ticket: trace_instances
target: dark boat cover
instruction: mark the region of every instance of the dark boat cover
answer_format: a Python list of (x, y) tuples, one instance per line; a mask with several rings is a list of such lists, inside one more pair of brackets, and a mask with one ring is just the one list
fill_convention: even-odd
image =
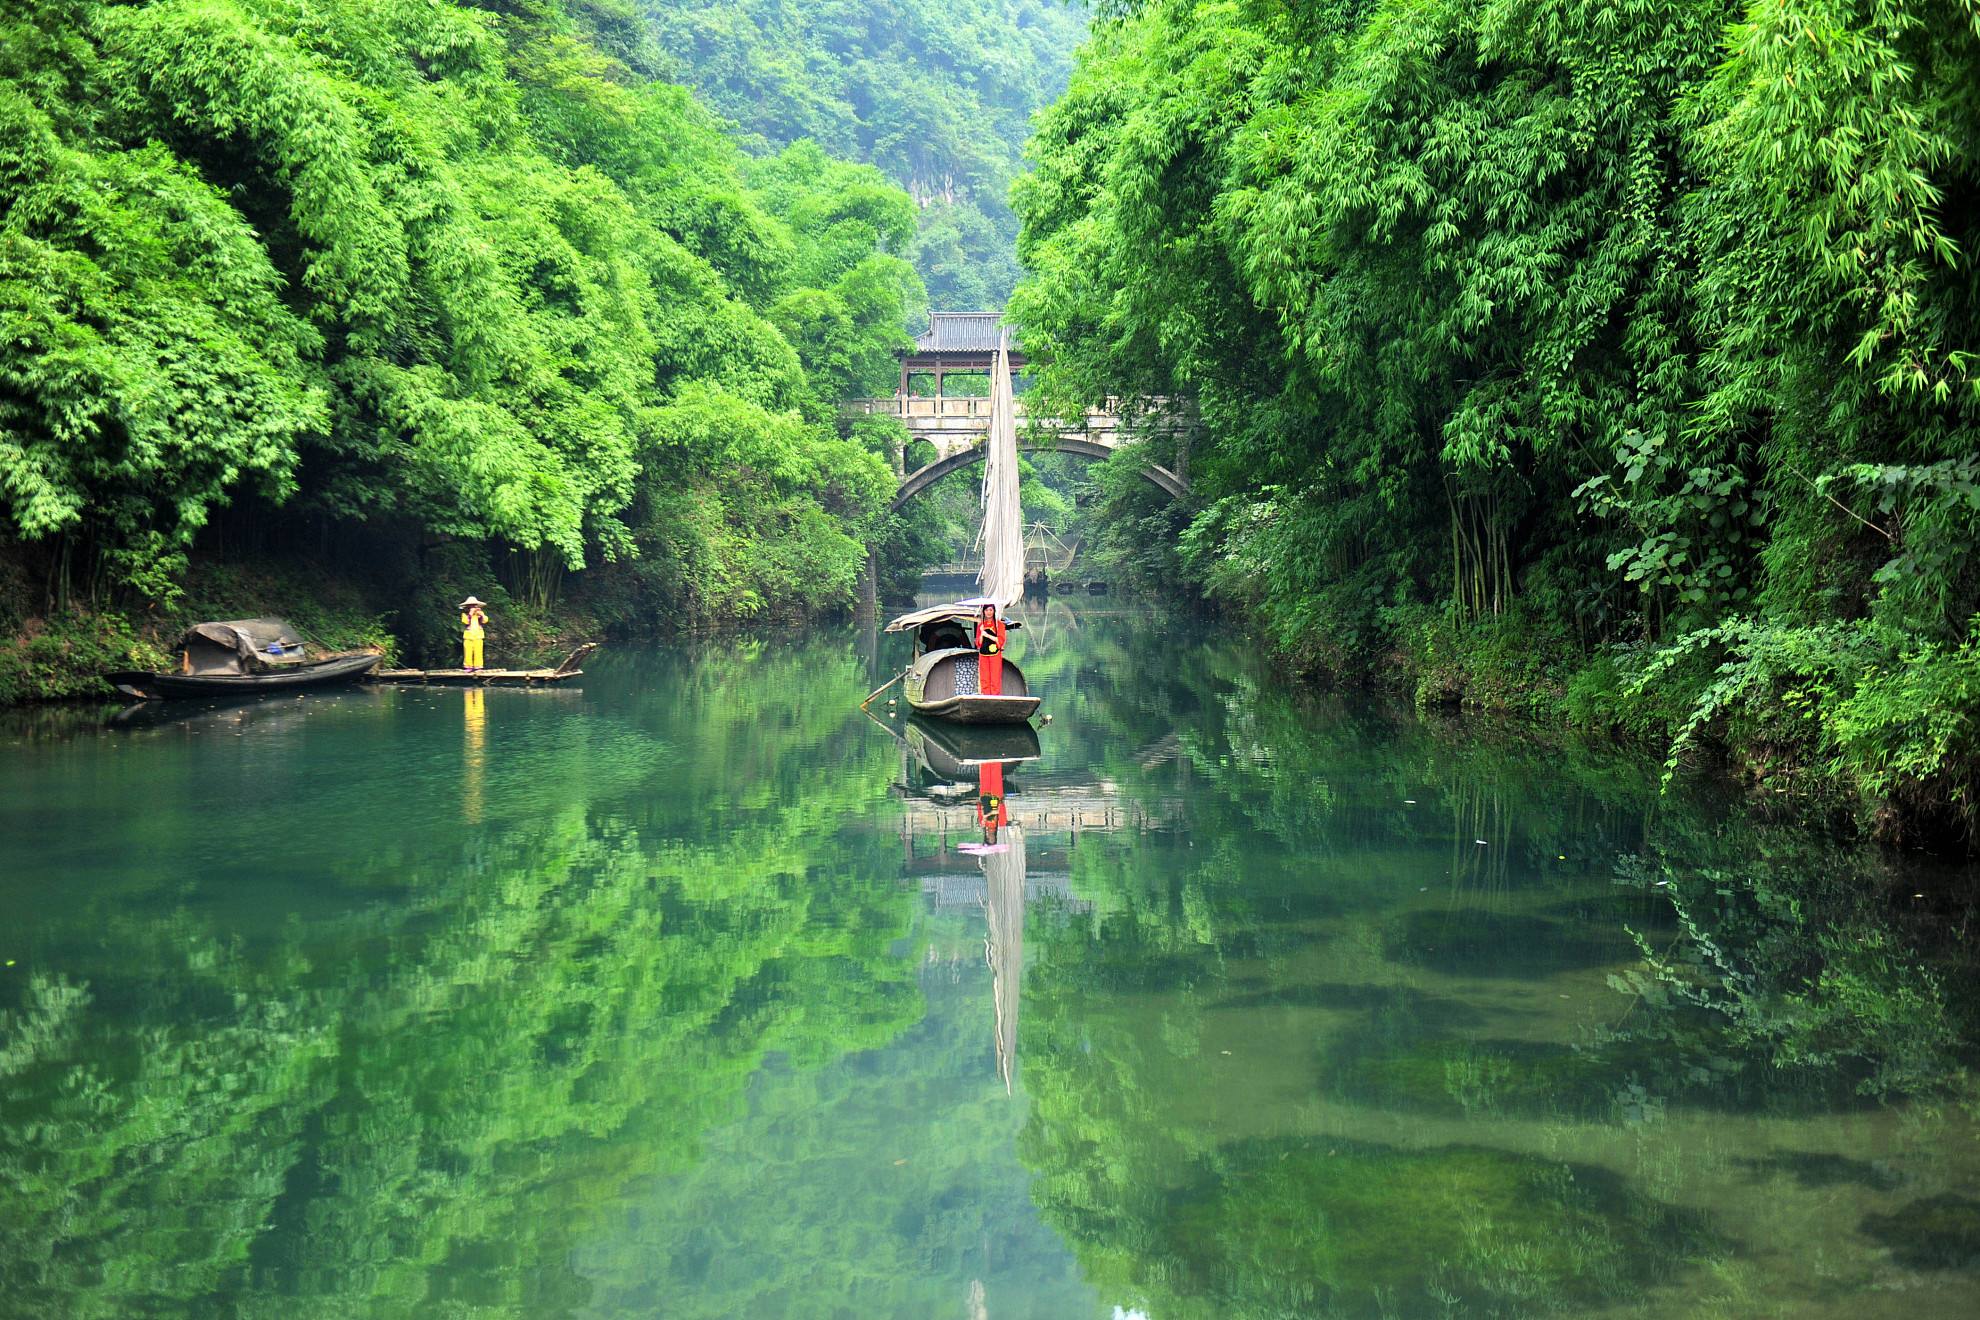
[(192, 674), (252, 673), (305, 661), (304, 644), (294, 627), (281, 619), (264, 618), (256, 619), (204, 622), (194, 625), (183, 637), (178, 648), (184, 653)]

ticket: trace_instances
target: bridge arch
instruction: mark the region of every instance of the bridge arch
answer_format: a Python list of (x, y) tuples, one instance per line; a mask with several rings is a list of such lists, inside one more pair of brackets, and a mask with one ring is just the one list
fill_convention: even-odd
[[(975, 444), (928, 464), (903, 478), (900, 489), (889, 505), (889, 512), (895, 512), (936, 482), (965, 466), (985, 461), (985, 445)], [(1020, 437), (1020, 449), (1044, 449), (1073, 454), (1093, 459), (1103, 459), (1118, 451), (1116, 447), (1086, 439), (1066, 436), (1033, 439)], [(1173, 498), (1180, 499), (1188, 493), (1188, 483), (1166, 468), (1151, 464), (1140, 469), (1146, 478)]]

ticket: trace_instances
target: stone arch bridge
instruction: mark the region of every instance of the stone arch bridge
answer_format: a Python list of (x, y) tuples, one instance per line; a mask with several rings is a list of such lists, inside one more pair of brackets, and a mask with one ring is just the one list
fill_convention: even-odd
[[(899, 509), (936, 482), (963, 467), (982, 462), (990, 415), (990, 399), (975, 397), (915, 397), (903, 394), (891, 398), (852, 400), (846, 408), (855, 413), (901, 417), (912, 440), (927, 440), (935, 449), (935, 458), (912, 472), (902, 473), (902, 485), (890, 505), (890, 511)], [(1111, 410), (1090, 409), (1079, 419), (1031, 416), (1021, 395), (1014, 403), (1020, 448), (1069, 453), (1100, 460), (1152, 432), (1179, 429), (1179, 423), (1168, 419), (1145, 420), (1133, 425)], [(1185, 445), (1176, 471), (1152, 463), (1143, 468), (1144, 476), (1174, 499), (1188, 493)]]

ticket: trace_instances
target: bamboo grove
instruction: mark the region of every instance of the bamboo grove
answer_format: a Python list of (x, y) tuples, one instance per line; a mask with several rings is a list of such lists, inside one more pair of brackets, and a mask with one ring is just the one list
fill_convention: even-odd
[(632, 3), (383, 4), (357, 0), (23, 0), (0, 18), (0, 608), (9, 619), (67, 607), (170, 602), (202, 537), (307, 555), (325, 572), (419, 554), (406, 576), (485, 582), (492, 563), (517, 599), (542, 604), (567, 569), (604, 569), (634, 609), (707, 619), (849, 599), (891, 492), (885, 440), (839, 422), (835, 403), (887, 379), (923, 289), (904, 255), (916, 231), (913, 201), (872, 167), (836, 160), (809, 142), (749, 158), (724, 123), (671, 82)]
[(1763, 778), (1795, 767), (1839, 775), (1879, 802), (1972, 818), (1980, 690), (1974, 614), (1980, 607), (1980, 369), (1980, 6), (1948, 0), (1766, 0), (1752, 4), (1563, 0), (1148, 0), (1114, 5), (1096, 24), (1066, 97), (1041, 120), (1016, 197), (1028, 276), (1013, 304), (1050, 393), (1067, 400), (1194, 398), (1204, 423), (1190, 460), (1200, 503), (1181, 530), (1181, 567), (1214, 595), (1242, 607), (1305, 669), (1346, 673), (1399, 666), (1424, 699), (1516, 704), (1673, 739), (1673, 763), (1704, 736), (1722, 737)]

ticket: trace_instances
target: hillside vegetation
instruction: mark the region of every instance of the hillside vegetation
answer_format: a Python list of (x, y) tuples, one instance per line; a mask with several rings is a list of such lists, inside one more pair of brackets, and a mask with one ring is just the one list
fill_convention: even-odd
[(366, 573), (395, 606), (414, 585), (436, 598), (498, 579), (517, 606), (545, 607), (575, 569), (600, 616), (714, 620), (846, 603), (891, 494), (886, 435), (841, 424), (835, 401), (886, 382), (923, 291), (907, 259), (916, 237), (915, 203), (871, 166), (840, 161), (810, 142), (753, 158), (687, 89), (657, 79), (662, 64), (630, 0), (377, 4), (358, 0), (24, 0), (0, 19), (0, 625), (118, 607), (168, 609), (182, 589), (189, 559), (302, 558), (325, 573)]
[[(1420, 699), (1509, 704), (1670, 738), (1674, 763), (1707, 734), (1725, 738), (1762, 779), (1805, 766), (1857, 785), (1871, 802), (1972, 820), (1980, 744), (1980, 444), (1980, 9), (1931, 0), (1609, 3), (1604, 0), (1147, 1), (1114, 5), (1030, 148), (1038, 170), (1018, 188), (1027, 276), (1013, 305), (1050, 392), (1067, 399), (1193, 397), (1205, 424), (1191, 461), (1200, 503), (1181, 532), (1180, 567), (1213, 595), (1239, 605), (1306, 670), (1409, 673)], [(1162, 514), (1117, 472), (1109, 498), (1140, 521), (1123, 553), (1148, 559)]]
[(642, 0), (657, 42), (678, 76), (770, 150), (808, 137), (839, 156), (873, 163), (911, 193), (919, 209), (912, 256), (937, 310), (1001, 309), (1019, 273), (1015, 250), (1017, 222), (1007, 200), (1034, 114), (1063, 93), (1085, 25), (1080, 5), (1062, 0), (973, 0), (965, 5), (922, 0)]

